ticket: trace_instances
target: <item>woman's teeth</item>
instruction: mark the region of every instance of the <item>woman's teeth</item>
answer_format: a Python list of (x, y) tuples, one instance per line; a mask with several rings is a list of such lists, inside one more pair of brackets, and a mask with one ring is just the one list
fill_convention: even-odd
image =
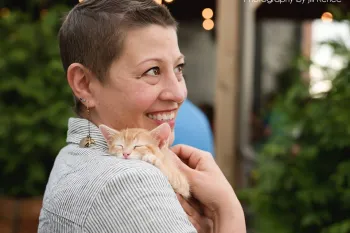
[(154, 120), (165, 121), (169, 121), (174, 119), (175, 115), (174, 111), (169, 113), (165, 113), (153, 114), (147, 114), (147, 118), (148, 117)]

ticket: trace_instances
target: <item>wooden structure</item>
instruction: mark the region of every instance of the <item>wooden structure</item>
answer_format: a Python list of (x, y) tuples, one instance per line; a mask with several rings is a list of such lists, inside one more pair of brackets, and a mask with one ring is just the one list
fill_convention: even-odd
[(233, 185), (235, 177), (234, 170), (232, 167), (237, 159), (237, 144), (235, 143), (237, 140), (237, 122), (235, 119), (237, 118), (238, 100), (239, 58), (239, 42), (239, 1), (225, 0), (218, 1), (217, 32), (217, 65), (216, 88), (215, 120), (216, 138), (215, 142), (216, 146), (217, 163), (220, 167), (231, 184)]

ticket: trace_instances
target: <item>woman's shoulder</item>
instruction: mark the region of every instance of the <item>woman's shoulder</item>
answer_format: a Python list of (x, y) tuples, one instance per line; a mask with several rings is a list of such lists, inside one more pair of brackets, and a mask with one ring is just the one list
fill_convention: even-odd
[[(58, 155), (49, 180), (44, 197), (43, 208), (44, 212), (57, 217), (58, 216), (81, 226), (96, 226), (96, 218), (98, 223), (103, 223), (107, 220), (113, 220), (111, 225), (102, 224), (101, 229), (105, 227), (111, 227), (106, 232), (128, 222), (133, 219), (133, 227), (140, 227), (149, 228), (142, 217), (136, 217), (140, 212), (142, 216), (156, 216), (162, 226), (158, 232), (174, 232), (176, 225), (172, 226), (173, 219), (180, 219), (187, 228), (192, 229), (190, 224), (180, 205), (177, 200), (175, 193), (165, 176), (158, 168), (150, 164), (140, 160), (130, 160), (122, 159), (103, 153), (93, 152), (86, 150), (84, 156), (82, 153), (72, 154), (62, 152)], [(127, 216), (129, 220), (122, 219)], [(163, 230), (168, 227), (170, 230)]]
[(137, 176), (147, 176), (152, 181), (153, 178), (156, 183), (160, 180), (167, 180), (160, 170), (154, 166), (146, 162), (139, 160), (130, 160), (118, 158), (101, 151), (94, 151), (91, 149), (77, 149), (73, 151), (71, 150), (62, 150), (57, 157), (51, 172), (47, 186), (46, 191), (48, 195), (53, 192), (59, 192), (60, 190), (64, 190), (65, 194), (69, 192), (74, 196), (76, 194), (83, 195), (85, 192), (87, 197), (91, 196), (90, 193), (96, 193), (108, 183), (117, 181), (118, 180), (133, 179)]
[(85, 177), (85, 181), (92, 181), (101, 180), (101, 184), (112, 179), (117, 179), (125, 173), (140, 172), (146, 174), (163, 176), (159, 169), (149, 163), (139, 160), (131, 160), (118, 158), (105, 152), (91, 149), (77, 149), (73, 150), (62, 150), (57, 157), (55, 163), (52, 173), (63, 173), (58, 175), (63, 176), (67, 179), (71, 176), (76, 177), (77, 175), (80, 177)]
[(57, 157), (48, 182), (45, 193), (43, 207), (50, 212), (54, 213), (61, 216), (65, 216), (65, 213), (70, 213), (69, 219), (78, 223), (79, 216), (83, 213), (87, 213), (95, 201), (100, 195), (131, 196), (135, 196), (141, 190), (146, 190), (155, 187), (168, 193), (173, 193), (172, 189), (166, 178), (159, 169), (150, 164), (140, 160), (129, 160), (117, 158), (106, 153), (86, 151), (84, 155), (80, 153), (76, 154), (71, 154), (61, 151)]

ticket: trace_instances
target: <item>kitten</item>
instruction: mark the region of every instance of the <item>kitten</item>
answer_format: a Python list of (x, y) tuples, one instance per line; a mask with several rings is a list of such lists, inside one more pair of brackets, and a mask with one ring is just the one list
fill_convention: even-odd
[(168, 141), (171, 131), (170, 126), (166, 123), (163, 124), (150, 131), (144, 129), (136, 128), (125, 129), (121, 131), (118, 131), (110, 128), (105, 125), (100, 125), (99, 128), (102, 134), (106, 140), (109, 148), (109, 153), (124, 159), (139, 159), (152, 164), (159, 168), (168, 179), (174, 190), (176, 192), (180, 194), (187, 199), (190, 197), (190, 189), (188, 181), (184, 174), (180, 172), (175, 163), (167, 153), (168, 149)]

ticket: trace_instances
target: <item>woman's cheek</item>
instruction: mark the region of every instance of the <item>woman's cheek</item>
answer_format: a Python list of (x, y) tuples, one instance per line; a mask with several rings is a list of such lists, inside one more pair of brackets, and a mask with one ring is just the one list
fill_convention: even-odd
[(146, 110), (147, 109), (156, 101), (159, 95), (157, 91), (156, 90), (148, 89), (143, 89), (145, 90), (140, 90), (136, 91), (132, 98), (135, 105), (136, 106), (138, 106), (138, 108)]

